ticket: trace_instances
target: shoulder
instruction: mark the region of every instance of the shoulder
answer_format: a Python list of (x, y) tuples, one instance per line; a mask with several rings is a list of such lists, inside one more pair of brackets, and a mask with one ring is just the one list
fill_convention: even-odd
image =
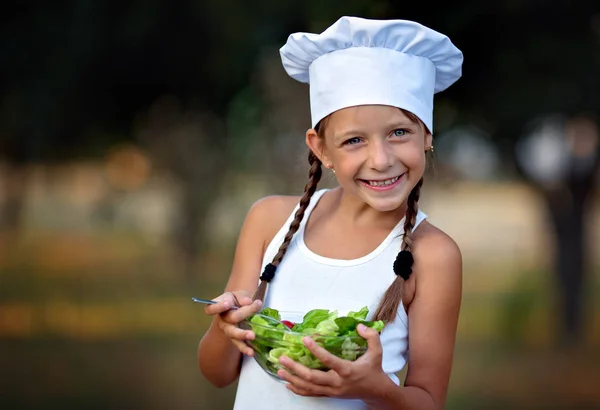
[(262, 198), (258, 200), (251, 206), (246, 219), (246, 223), (258, 228), (263, 232), (265, 244), (269, 243), (283, 225), (290, 215), (300, 200), (300, 196), (273, 195)]
[(440, 229), (425, 220), (414, 233), (413, 244), (413, 252), (416, 274), (417, 292), (424, 290), (419, 287), (427, 286), (431, 291), (435, 293), (443, 291), (455, 291), (460, 293), (462, 282), (462, 256), (461, 251), (457, 243), (447, 234)]
[(227, 286), (227, 290), (246, 290), (250, 295), (255, 291), (258, 278), (260, 272), (265, 249), (280, 228), (284, 224), (287, 217), (292, 211), (300, 197), (278, 196), (269, 196), (258, 200), (251, 206), (246, 216), (238, 237), (232, 270)]
[(425, 220), (414, 233), (413, 242), (413, 252), (415, 259), (425, 263), (437, 263), (441, 262), (455, 264), (462, 264), (462, 255), (458, 244), (447, 234), (440, 229)]
[(261, 198), (252, 204), (248, 213), (248, 217), (260, 219), (264, 221), (269, 220), (275, 220), (283, 222), (287, 219), (299, 201), (301, 197), (299, 196), (271, 195)]

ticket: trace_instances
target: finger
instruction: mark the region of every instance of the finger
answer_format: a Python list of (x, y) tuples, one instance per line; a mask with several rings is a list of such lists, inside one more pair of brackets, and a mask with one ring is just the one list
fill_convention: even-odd
[(380, 337), (379, 333), (377, 331), (362, 324), (357, 325), (357, 331), (360, 336), (366, 339), (368, 348), (367, 353), (382, 355), (382, 349)]
[(255, 336), (254, 332), (250, 330), (245, 330), (233, 325), (226, 322), (221, 322), (219, 326), (224, 334), (231, 339), (244, 340), (254, 340)]
[(248, 292), (242, 291), (233, 291), (235, 292), (231, 292), (233, 300), (233, 301), (237, 306), (241, 306), (250, 305), (253, 301), (251, 296), (246, 293)]
[(223, 313), (229, 311), (234, 305), (231, 300), (225, 299), (220, 300), (216, 299), (214, 300), (218, 303), (207, 305), (204, 309), (206, 314), (209, 315), (215, 315)]
[(247, 292), (240, 290), (242, 291), (227, 292), (213, 299), (217, 303), (212, 305), (207, 305), (205, 308), (205, 313), (209, 315), (213, 315), (218, 314), (225, 312), (229, 310), (233, 307), (243, 306), (252, 304), (252, 298), (248, 296)]
[(339, 374), (345, 374), (348, 370), (349, 362), (333, 355), (325, 349), (319, 345), (312, 339), (308, 337), (304, 337), (303, 341), (306, 347), (312, 352), (314, 356), (318, 359), (328, 368), (335, 371)]
[(225, 323), (221, 323), (220, 327), (223, 332), (240, 351), (244, 354), (252, 357), (254, 353), (252, 348), (246, 344), (245, 340), (252, 340), (256, 337), (253, 332), (237, 328), (236, 326)]
[(232, 343), (236, 346), (241, 353), (246, 355), (249, 356), (253, 356), (254, 354), (254, 350), (248, 346), (248, 345), (243, 342), (239, 340), (231, 339)]
[(319, 370), (311, 369), (285, 356), (280, 356), (279, 362), (287, 369), (292, 373), (298, 377), (312, 384), (324, 386), (328, 386), (332, 385), (331, 375), (325, 372)]
[(315, 384), (303, 379), (299, 376), (295, 375), (284, 369), (280, 369), (277, 373), (279, 377), (288, 382), (291, 386), (304, 395), (314, 396), (319, 395), (327, 395), (328, 387)]
[(286, 384), (286, 388), (296, 394), (301, 396), (312, 397), (324, 397), (324, 395), (318, 394), (312, 394), (308, 391), (294, 386), (295, 385), (290, 384)]
[(243, 306), (237, 309), (228, 311), (222, 316), (224, 320), (230, 323), (238, 323), (247, 318), (258, 312), (262, 307), (262, 302), (259, 300), (255, 300), (251, 305)]

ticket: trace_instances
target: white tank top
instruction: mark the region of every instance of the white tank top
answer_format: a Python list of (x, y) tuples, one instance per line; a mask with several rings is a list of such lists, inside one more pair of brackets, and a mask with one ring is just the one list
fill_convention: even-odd
[[(400, 249), (404, 220), (400, 221), (378, 247), (367, 255), (353, 260), (342, 260), (323, 257), (309, 249), (304, 242), (304, 229), (311, 213), (321, 197), (327, 190), (315, 191), (303, 219), (270, 285), (264, 305), (283, 311), (305, 312), (315, 308), (337, 310), (340, 315), (344, 315), (349, 311), (357, 311), (364, 306), (368, 306), (370, 319), (386, 290), (394, 280), (393, 263)], [(285, 410), (308, 409), (315, 410), (348, 409), (368, 409), (361, 400), (303, 397), (290, 392), (283, 383), (277, 381), (265, 373), (251, 357), (244, 356), (233, 410)], [(385, 327), (381, 334), (383, 353), (382, 368), (395, 383), (400, 384), (396, 374), (405, 367), (408, 350), (408, 318), (401, 303), (395, 321)], [(282, 242), (297, 209), (298, 204), (286, 222), (270, 243), (263, 258), (263, 267), (272, 260)], [(416, 219), (415, 228), (427, 217), (420, 210)]]

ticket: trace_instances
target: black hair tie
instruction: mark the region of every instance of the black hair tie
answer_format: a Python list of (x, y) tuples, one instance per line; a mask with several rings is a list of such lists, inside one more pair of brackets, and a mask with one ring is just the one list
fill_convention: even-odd
[(261, 276), (260, 275), (260, 280), (263, 281), (269, 282), (274, 278), (277, 267), (271, 263), (270, 263), (265, 266), (265, 267)]
[(407, 250), (403, 250), (399, 252), (393, 265), (394, 272), (405, 280), (408, 280), (412, 271), (412, 267), (414, 260), (411, 252)]

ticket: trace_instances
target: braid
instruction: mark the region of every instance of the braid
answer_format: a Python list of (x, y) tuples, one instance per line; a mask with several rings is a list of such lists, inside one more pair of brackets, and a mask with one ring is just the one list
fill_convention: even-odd
[(420, 198), (420, 191), (423, 184), (423, 177), (420, 180), (410, 193), (407, 202), (407, 209), (404, 227), (402, 250), (412, 251), (412, 233), (416, 220), (418, 208), (417, 204)]
[(373, 320), (382, 320), (388, 323), (394, 321), (402, 298), (403, 288), (404, 281), (408, 279), (412, 271), (413, 258), (412, 255), (412, 233), (416, 220), (418, 208), (418, 201), (420, 197), (420, 191), (423, 184), (422, 177), (409, 195), (407, 202), (407, 210), (404, 225), (404, 231), (401, 249), (394, 263), (394, 271), (397, 276), (385, 293), (381, 302), (377, 309)]
[(299, 207), (295, 214), (294, 220), (290, 224), (289, 229), (277, 253), (274, 257), (271, 263), (267, 264), (263, 273), (260, 277), (261, 281), (258, 288), (253, 296), (253, 300), (259, 300), (264, 301), (268, 283), (273, 279), (277, 267), (281, 262), (289, 246), (294, 235), (297, 231), (304, 216), (306, 210), (321, 178), (322, 174), (321, 162), (312, 151), (309, 151), (308, 160), (311, 166), (309, 172), (309, 179), (304, 189), (304, 193), (299, 203)]

